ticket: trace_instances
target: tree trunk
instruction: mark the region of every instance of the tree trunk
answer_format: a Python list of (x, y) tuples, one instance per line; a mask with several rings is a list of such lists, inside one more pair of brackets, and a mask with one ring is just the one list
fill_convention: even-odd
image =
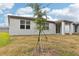
[(38, 53), (40, 56), (41, 50), (41, 30), (39, 30), (38, 42)]

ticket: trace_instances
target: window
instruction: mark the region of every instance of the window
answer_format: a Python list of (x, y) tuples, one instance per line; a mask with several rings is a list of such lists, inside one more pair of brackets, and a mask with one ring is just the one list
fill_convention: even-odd
[(49, 23), (45, 22), (47, 23), (44, 23), (44, 30), (48, 30), (49, 28)]
[(30, 29), (30, 25), (26, 25), (26, 29)]
[(20, 29), (25, 29), (25, 25), (20, 25)]
[(26, 20), (26, 29), (30, 29), (30, 20)]
[(26, 24), (30, 24), (30, 21), (28, 20), (26, 20)]
[(30, 29), (30, 20), (20, 20), (20, 29)]
[(25, 20), (20, 20), (20, 29), (25, 29)]
[(21, 20), (20, 23), (21, 24), (25, 24), (25, 20)]

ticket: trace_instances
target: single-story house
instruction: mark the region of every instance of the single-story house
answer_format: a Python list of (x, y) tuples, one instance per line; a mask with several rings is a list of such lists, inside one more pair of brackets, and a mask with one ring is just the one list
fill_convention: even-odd
[[(17, 16), (10, 15), (8, 16), (9, 26), (9, 34), (12, 35), (38, 35), (38, 31), (39, 30), (35, 29), (36, 28), (36, 24), (32, 21), (33, 19), (33, 17), (29, 17)], [(44, 25), (48, 28), (44, 30), (44, 33), (47, 34), (62, 34), (63, 35), (68, 34), (72, 34), (76, 32), (79, 32), (79, 28), (78, 24), (73, 23), (75, 22), (65, 20), (51, 21), (48, 20), (46, 24)]]
[[(38, 35), (38, 33), (39, 33), (37, 29), (34, 28), (36, 28), (36, 24), (32, 21), (34, 19), (32, 17), (28, 17), (16, 16), (10, 16), (12, 15), (8, 16), (9, 26), (9, 34), (12, 35)], [(55, 22), (51, 21), (46, 21), (48, 22), (44, 25), (48, 28), (44, 30), (44, 33), (47, 34), (56, 34), (56, 27), (55, 29), (56, 25), (55, 27)]]
[(62, 35), (67, 34), (71, 34), (75, 33), (75, 24), (71, 21), (64, 20), (60, 20), (55, 22), (56, 24), (56, 33), (60, 33), (59, 34), (61, 33)]

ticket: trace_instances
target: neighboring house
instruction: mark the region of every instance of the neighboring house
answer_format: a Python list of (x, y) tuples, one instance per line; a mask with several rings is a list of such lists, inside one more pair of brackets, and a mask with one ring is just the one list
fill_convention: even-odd
[(79, 33), (79, 24), (75, 24), (75, 32), (78, 33)]
[[(8, 16), (9, 26), (9, 34), (12, 35), (38, 35), (38, 30), (36, 29), (36, 25), (33, 21), (33, 17), (29, 17), (15, 16), (10, 15)], [(68, 34), (72, 34), (76, 32), (79, 32), (79, 24), (76, 24), (70, 21), (65, 20), (51, 21), (48, 20), (46, 24), (44, 25), (48, 28), (44, 30), (44, 33), (47, 34), (62, 34), (63, 35)]]
[[(12, 35), (38, 35), (39, 32), (38, 31), (36, 28), (36, 24), (34, 22), (32, 17), (28, 17), (16, 16), (10, 16), (9, 14), (8, 18), (9, 24), (9, 34)], [(44, 33), (47, 34), (56, 34), (56, 30), (55, 26), (56, 28), (55, 22), (51, 21), (46, 21), (48, 22), (44, 25), (48, 28), (44, 30)]]
[(59, 33), (63, 35), (66, 34), (71, 34), (75, 33), (75, 24), (73, 22), (65, 20), (58, 20), (60, 21), (56, 21), (56, 33)]
[(0, 27), (0, 32), (9, 32), (9, 28), (7, 27)]

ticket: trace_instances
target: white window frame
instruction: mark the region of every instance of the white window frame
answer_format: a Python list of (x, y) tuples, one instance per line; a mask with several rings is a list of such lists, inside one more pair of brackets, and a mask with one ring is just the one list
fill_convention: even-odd
[[(20, 30), (21, 28), (22, 30), (21, 25), (24, 25), (25, 28), (23, 29), (27, 29), (26, 26), (29, 25), (30, 27), (30, 23), (29, 24), (25, 23), (28, 21), (30, 22), (31, 21), (29, 20), (23, 20), (25, 19), (22, 20), (21, 18), (20, 23)], [(23, 24), (21, 24), (21, 21), (25, 21), (26, 22)], [(30, 29), (29, 27), (28, 29)]]

